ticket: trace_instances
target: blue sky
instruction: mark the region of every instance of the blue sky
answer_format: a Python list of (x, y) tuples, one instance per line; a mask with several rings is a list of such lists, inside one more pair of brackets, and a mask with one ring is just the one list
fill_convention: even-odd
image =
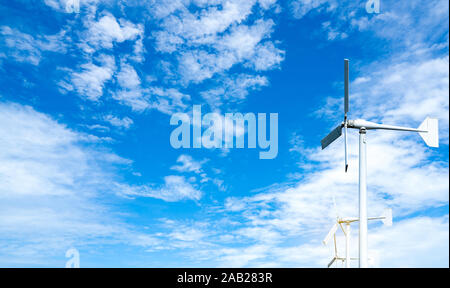
[[(380, 1), (381, 13), (367, 13), (365, 1), (303, 0), (188, 0), (136, 1), (80, 0), (80, 13), (68, 13), (65, 0), (21, 1), (0, 1), (0, 267), (65, 267), (65, 252), (72, 247), (78, 249), (82, 267), (325, 267), (332, 255), (332, 247), (323, 246), (321, 241), (335, 220), (334, 197), (339, 216), (357, 216), (357, 132), (349, 135), (350, 171), (344, 174), (342, 140), (338, 141), (322, 152), (319, 141), (342, 120), (343, 58), (350, 58), (350, 117), (386, 123), (417, 127), (428, 115), (440, 120), (440, 148), (427, 148), (418, 135), (405, 133), (373, 132), (368, 133), (368, 167), (369, 215), (377, 215), (387, 207), (393, 208), (394, 225), (389, 228), (373, 222), (369, 227), (369, 258), (372, 267), (449, 267), (448, 182), (449, 89), (448, 1)], [(173, 112), (191, 112), (193, 105), (201, 105), (204, 112), (278, 113), (278, 157), (260, 161), (257, 149), (173, 149), (168, 140), (174, 127), (168, 123)], [(353, 226), (352, 254), (357, 256), (357, 226)]]

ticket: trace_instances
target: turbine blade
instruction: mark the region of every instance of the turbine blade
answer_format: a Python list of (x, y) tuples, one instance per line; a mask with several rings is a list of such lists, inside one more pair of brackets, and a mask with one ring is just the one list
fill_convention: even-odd
[(321, 140), (322, 150), (324, 149), (333, 142), (337, 139), (342, 135), (342, 125), (340, 125), (337, 127), (329, 133), (326, 137)]
[(336, 261), (337, 257), (334, 257), (329, 263), (327, 266), (329, 268), (332, 266), (335, 261)]
[(348, 168), (348, 149), (347, 134), (348, 130), (347, 132), (347, 126), (345, 123), (344, 130), (344, 137), (345, 153), (345, 172), (347, 172)]
[(338, 223), (335, 223), (329, 231), (325, 238), (324, 237), (323, 244), (326, 245), (336, 232), (338, 228)]
[(435, 147), (435, 148), (439, 147), (439, 143), (438, 124), (438, 119), (432, 118), (427, 117), (422, 123), (419, 127), (418, 130), (425, 131), (427, 132), (419, 132), (419, 134), (425, 142), (429, 147)]
[(344, 59), (344, 80), (345, 84), (344, 99), (344, 111), (345, 115), (348, 113), (349, 109), (349, 61), (348, 59)]

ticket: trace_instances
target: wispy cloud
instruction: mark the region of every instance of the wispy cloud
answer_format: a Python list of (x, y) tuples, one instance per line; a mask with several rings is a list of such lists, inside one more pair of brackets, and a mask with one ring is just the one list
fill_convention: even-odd
[(335, 0), (294, 0), (290, 2), (290, 9), (293, 16), (298, 19), (301, 19), (311, 11), (319, 12), (324, 10), (327, 11), (332, 11), (336, 9), (338, 4)]
[(177, 162), (181, 164), (180, 165), (176, 165), (171, 167), (171, 169), (181, 172), (190, 172), (201, 173), (202, 171), (202, 166), (205, 161), (198, 161), (194, 160), (191, 156), (183, 154), (178, 157)]
[(171, 175), (164, 177), (164, 184), (158, 186), (154, 185), (133, 186), (129, 186), (124, 184), (117, 184), (117, 194), (121, 196), (128, 197), (148, 197), (160, 199), (170, 202), (178, 201), (187, 199), (190, 200), (198, 200), (202, 197), (202, 192), (198, 190), (188, 181), (182, 176)]
[(45, 35), (43, 36), (39, 35), (35, 38), (34, 36), (19, 31), (8, 26), (0, 26), (0, 38), (2, 43), (0, 47), (2, 50), (7, 52), (7, 56), (11, 57), (19, 62), (29, 63), (33, 65), (38, 65), (40, 62), (42, 57), (42, 53), (47, 51), (52, 52), (64, 53), (66, 50), (67, 42), (71, 40), (65, 36), (65, 31), (62, 30), (60, 33), (53, 35)]
[(109, 49), (113, 48), (114, 43), (119, 43), (130, 40), (135, 40), (143, 35), (144, 31), (142, 25), (132, 23), (124, 19), (117, 20), (112, 14), (106, 12), (97, 20), (93, 20), (88, 17), (85, 24), (88, 29), (84, 33), (83, 38), (85, 41), (82, 46), (85, 52), (93, 52), (103, 48), (105, 49)]
[[(253, 89), (254, 85), (240, 85), (235, 81), (236, 88), (231, 88), (229, 79), (233, 78), (228, 72), (232, 67), (239, 66), (246, 68), (257, 75), (248, 75), (247, 77), (255, 79), (264, 79), (265, 86), (269, 80), (257, 73), (278, 68), (280, 63), (284, 60), (284, 51), (276, 47), (278, 43), (270, 38), (276, 24), (270, 19), (265, 19), (252, 11), (256, 9), (263, 14), (276, 6), (274, 1), (236, 1), (223, 1), (183, 3), (175, 1), (170, 3), (150, 5), (150, 10), (153, 16), (161, 19), (161, 24), (158, 30), (152, 33), (156, 45), (155, 49), (163, 55), (173, 57), (176, 61), (163, 66), (170, 71), (167, 75), (172, 75), (170, 79), (182, 87), (203, 83), (211, 79), (215, 80), (216, 84), (200, 94), (209, 99), (208, 103), (214, 108), (219, 107), (225, 102), (223, 97), (234, 97), (222, 89), (240, 90), (239, 95), (241, 99), (245, 99), (249, 91)], [(196, 5), (199, 11), (194, 13), (187, 4)]]
[(93, 62), (82, 64), (79, 72), (71, 71), (70, 77), (70, 81), (60, 81), (59, 83), (60, 87), (68, 91), (72, 91), (75, 90), (80, 96), (92, 101), (98, 101), (104, 92), (105, 83), (110, 80), (111, 80), (116, 68), (115, 59), (111, 56), (103, 54), (96, 59), (98, 63), (94, 64)]
[[(105, 150), (100, 149), (83, 134), (72, 130), (30, 107), (1, 102), (0, 107), (0, 118), (3, 124), (0, 129), (1, 140), (0, 149), (0, 177), (1, 213), (0, 232), (3, 242), (0, 252), (2, 256), (2, 265), (29, 265), (36, 262), (42, 264), (55, 255), (64, 255), (65, 250), (75, 244), (80, 247), (94, 243), (117, 243), (128, 243), (139, 246), (149, 246), (151, 241), (137, 243), (137, 239), (147, 236), (142, 233), (134, 232), (132, 227), (124, 224), (116, 212), (107, 208), (103, 201), (110, 193), (111, 184), (109, 180), (116, 178), (115, 167), (130, 165), (130, 161)], [(49, 266), (58, 266), (56, 262), (47, 262)]]
[(124, 128), (126, 129), (130, 128), (133, 123), (133, 120), (128, 117), (126, 117), (122, 118), (122, 119), (112, 115), (106, 115), (103, 119), (112, 125), (120, 128)]

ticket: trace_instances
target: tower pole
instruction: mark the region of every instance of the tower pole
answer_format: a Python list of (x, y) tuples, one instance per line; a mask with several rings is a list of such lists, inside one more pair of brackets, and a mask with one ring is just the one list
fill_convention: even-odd
[(367, 185), (366, 181), (367, 175), (366, 170), (367, 166), (366, 155), (366, 129), (362, 127), (359, 132), (359, 268), (367, 268), (368, 266), (367, 262), (368, 254), (368, 241), (367, 236), (368, 232), (367, 221)]

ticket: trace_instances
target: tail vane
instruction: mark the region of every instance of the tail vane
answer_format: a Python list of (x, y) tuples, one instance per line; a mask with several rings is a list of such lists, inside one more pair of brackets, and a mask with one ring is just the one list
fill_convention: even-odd
[(435, 147), (435, 148), (439, 147), (438, 125), (438, 119), (432, 118), (427, 117), (422, 123), (419, 127), (418, 129), (426, 132), (419, 132), (419, 134), (427, 145), (430, 147)]
[(392, 209), (390, 208), (385, 208), (382, 215), (383, 218), (381, 219), (384, 225), (387, 226), (392, 226), (393, 222), (392, 217)]

